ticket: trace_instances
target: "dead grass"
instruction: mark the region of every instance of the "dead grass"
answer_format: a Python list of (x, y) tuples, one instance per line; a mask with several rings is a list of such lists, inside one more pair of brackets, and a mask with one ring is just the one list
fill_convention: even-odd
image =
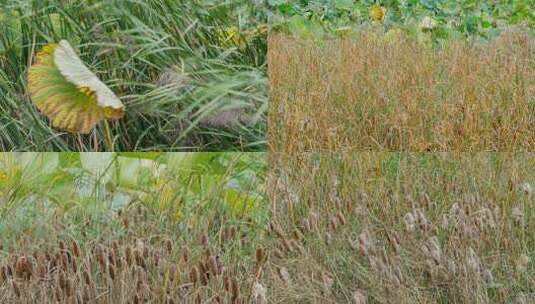
[(279, 152), (320, 151), (472, 151), (532, 151), (535, 147), (535, 54), (534, 39), (523, 30), (511, 30), (488, 42), (474, 43), (453, 39), (436, 46), (409, 37), (401, 31), (381, 34), (371, 31), (361, 33), (357, 38), (320, 41), (298, 40), (281, 35), (270, 35), (268, 50), (271, 110), (269, 117), (270, 150)]
[(161, 303), (227, 303), (231, 304), (254, 303), (266, 303), (262, 290), (266, 284), (262, 279), (268, 255), (260, 242), (264, 239), (264, 227), (256, 227), (253, 221), (236, 221), (224, 216), (208, 216), (201, 218), (189, 218), (179, 223), (157, 218), (151, 211), (140, 206), (123, 211), (107, 223), (91, 223), (75, 226), (59, 218), (57, 222), (51, 224), (55, 230), (44, 239), (36, 239), (30, 232), (14, 242), (0, 244), (0, 303), (7, 303)]
[(278, 245), (273, 246), (272, 263), (276, 264), (287, 279), (280, 281), (271, 296), (272, 301), (282, 303), (533, 303), (535, 296), (534, 263), (535, 249), (535, 154), (518, 155), (485, 153), (471, 154), (404, 154), (382, 152), (366, 153), (347, 154), (308, 154), (272, 156), (273, 173), (270, 182), (270, 199), (276, 212), (273, 230), (278, 237)]

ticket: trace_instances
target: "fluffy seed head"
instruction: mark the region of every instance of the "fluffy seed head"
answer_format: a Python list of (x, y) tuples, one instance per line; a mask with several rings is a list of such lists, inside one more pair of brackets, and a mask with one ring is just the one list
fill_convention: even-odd
[(353, 294), (352, 299), (352, 303), (355, 304), (366, 304), (367, 302), (367, 300), (365, 294), (360, 290), (356, 290)]

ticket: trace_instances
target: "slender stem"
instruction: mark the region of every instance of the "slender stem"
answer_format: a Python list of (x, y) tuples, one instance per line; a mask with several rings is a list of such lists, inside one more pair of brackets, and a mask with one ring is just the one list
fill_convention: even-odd
[(105, 140), (106, 150), (109, 152), (114, 152), (113, 141), (113, 139), (110, 127), (109, 128), (109, 124), (107, 120), (104, 120), (105, 132)]
[(86, 149), (84, 144), (83, 143), (81, 135), (78, 133), (76, 133), (79, 146), (79, 151), (85, 151)]
[(93, 147), (92, 151), (99, 151), (99, 141), (97, 136), (97, 132), (93, 132)]

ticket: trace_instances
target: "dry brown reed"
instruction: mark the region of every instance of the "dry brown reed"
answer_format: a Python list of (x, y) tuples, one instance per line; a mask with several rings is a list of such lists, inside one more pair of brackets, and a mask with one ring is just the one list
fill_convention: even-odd
[[(23, 243), (15, 247), (10, 247), (6, 257), (0, 257), (0, 299), (2, 303), (181, 303), (227, 303), (231, 304), (248, 303), (251, 299), (266, 304), (267, 294), (264, 281), (264, 267), (268, 267), (266, 244), (260, 246), (262, 239), (255, 240), (254, 246), (250, 248), (244, 240), (248, 234), (247, 227), (237, 224), (226, 224), (216, 229), (210, 224), (201, 229), (190, 230), (184, 238), (155, 228), (148, 217), (140, 222), (135, 219), (136, 215), (123, 212), (122, 217), (130, 217), (131, 224), (135, 222), (138, 230), (127, 230), (121, 237), (111, 236), (115, 239), (65, 241), (61, 239), (56, 242), (56, 246), (41, 246), (30, 251), (31, 243)], [(58, 224), (58, 236), (63, 233)], [(247, 251), (254, 257), (249, 259)]]
[(309, 151), (367, 151), (371, 150), (402, 151), (533, 151), (535, 147), (535, 134), (532, 127), (535, 123), (535, 40), (525, 31), (515, 28), (488, 42), (476, 43), (458, 39), (450, 39), (438, 45), (423, 43), (400, 32), (382, 34), (374, 31), (362, 32), (357, 38), (320, 41), (298, 40), (278, 34), (269, 36), (269, 72), (270, 88), (269, 143), (271, 151), (291, 153)]

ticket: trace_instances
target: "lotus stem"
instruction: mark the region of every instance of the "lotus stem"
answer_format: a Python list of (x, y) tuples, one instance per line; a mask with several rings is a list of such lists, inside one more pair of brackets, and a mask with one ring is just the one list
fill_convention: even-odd
[(106, 150), (110, 152), (114, 152), (113, 139), (113, 138), (109, 124), (109, 122), (105, 120), (104, 122), (105, 130), (105, 140)]

